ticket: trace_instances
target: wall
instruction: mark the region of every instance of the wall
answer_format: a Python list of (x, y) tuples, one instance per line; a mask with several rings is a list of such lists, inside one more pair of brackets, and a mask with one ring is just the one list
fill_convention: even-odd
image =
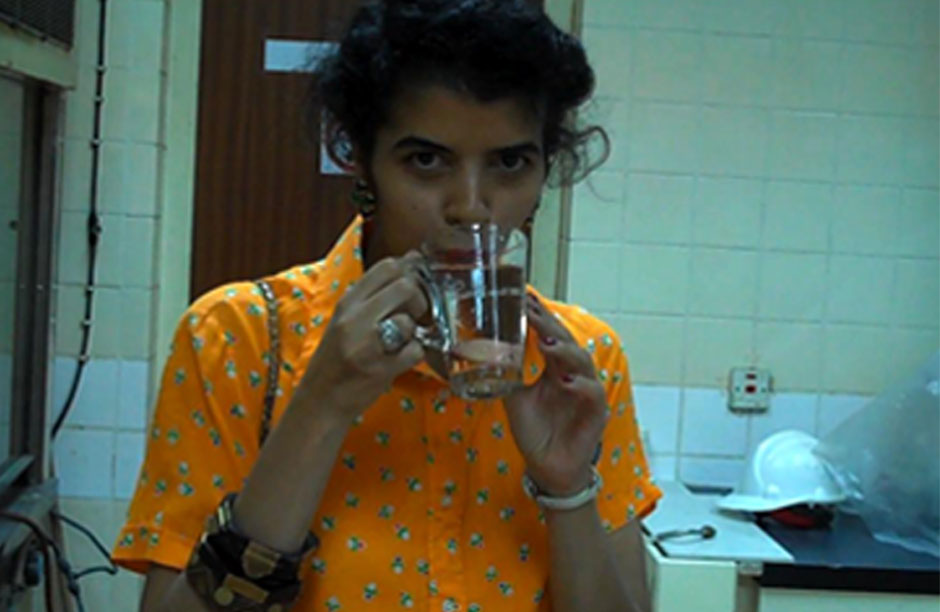
[[(200, 3), (157, 0), (130, 0), (108, 3), (107, 47), (98, 205), (103, 228), (98, 256), (91, 354), (73, 411), (53, 445), (63, 512), (85, 523), (110, 547), (123, 520), (143, 456), (148, 408), (169, 338), (168, 319), (175, 321), (187, 302), (188, 270)], [(62, 215), (57, 242), (58, 253), (54, 333), (53, 415), (62, 408), (79, 354), (88, 256), (85, 231), (90, 203), (91, 149), (99, 1), (78, 0), (76, 49), (79, 65), (76, 88), (66, 95), (61, 184)], [(81, 581), (87, 610), (136, 609), (142, 580), (126, 571), (114, 579), (98, 573)], [(79, 567), (100, 564), (101, 559), (79, 534), (67, 530), (70, 560)]]
[[(734, 483), (747, 450), (769, 432), (788, 426), (823, 434), (871, 395), (918, 365), (938, 346), (938, 47), (937, 0), (674, 0), (586, 0), (583, 36), (598, 75), (599, 99), (585, 117), (605, 124), (613, 139), (612, 157), (604, 167), (576, 190), (567, 235), (567, 297), (612, 321), (630, 354), (641, 421), (648, 433), (658, 475), (692, 481)], [(722, 392), (730, 366), (751, 364), (769, 367), (775, 376), (777, 393), (769, 414), (751, 417), (731, 415)]]

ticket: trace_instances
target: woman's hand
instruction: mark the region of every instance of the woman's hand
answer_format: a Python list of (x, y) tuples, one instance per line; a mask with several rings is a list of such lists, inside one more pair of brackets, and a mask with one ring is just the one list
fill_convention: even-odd
[[(350, 423), (390, 387), (395, 378), (424, 359), (424, 350), (414, 337), (415, 321), (423, 318), (429, 309), (427, 298), (413, 270), (413, 263), (421, 256), (412, 252), (400, 258), (387, 258), (375, 264), (337, 304), (320, 344), (311, 359), (297, 390), (314, 403), (314, 410), (324, 410), (326, 415)], [(380, 340), (378, 324), (387, 317), (395, 322), (406, 340), (399, 350), (388, 353)]]
[(517, 445), (526, 462), (528, 475), (549, 495), (569, 496), (585, 488), (590, 482), (590, 467), (605, 426), (606, 400), (604, 390), (596, 375), (591, 356), (578, 345), (566, 328), (530, 294), (527, 301), (528, 318), (531, 326), (537, 333), (546, 366), (539, 380), (533, 385), (520, 390), (504, 400), (511, 430)]

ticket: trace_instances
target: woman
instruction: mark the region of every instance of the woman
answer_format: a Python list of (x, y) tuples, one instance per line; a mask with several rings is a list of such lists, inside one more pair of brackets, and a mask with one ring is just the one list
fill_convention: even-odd
[[(142, 610), (358, 610), (362, 609), (619, 611), (649, 609), (637, 517), (649, 512), (660, 494), (651, 482), (635, 424), (626, 360), (610, 328), (581, 309), (546, 300), (530, 289), (524, 389), (500, 401), (466, 402), (453, 396), (412, 333), (429, 306), (411, 270), (416, 247), (443, 228), (480, 221), (521, 228), (531, 221), (549, 172), (570, 181), (586, 164), (578, 152), (596, 130), (572, 131), (565, 120), (592, 93), (593, 75), (579, 43), (521, 0), (389, 0), (360, 9), (335, 56), (322, 66), (315, 88), (334, 123), (330, 145), (356, 173), (358, 216), (324, 260), (268, 278), (276, 300), (282, 366), (270, 433), (261, 446), (265, 377), (270, 360), (265, 297), (250, 283), (235, 283), (202, 296), (182, 318), (165, 371), (140, 481), (113, 555), (117, 564), (147, 574)], [(402, 334), (397, 344), (379, 332), (389, 320)], [(523, 473), (537, 489), (532, 497), (522, 489)], [(593, 464), (605, 482), (598, 494)]]

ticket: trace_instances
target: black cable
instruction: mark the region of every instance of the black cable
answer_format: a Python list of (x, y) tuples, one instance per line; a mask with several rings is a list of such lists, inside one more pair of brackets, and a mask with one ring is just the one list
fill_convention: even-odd
[(51, 431), (51, 439), (55, 438), (72, 408), (81, 382), (85, 366), (90, 358), (89, 352), (93, 319), (93, 305), (96, 280), (96, 263), (100, 236), (103, 231), (98, 213), (99, 174), (102, 118), (102, 109), (104, 102), (104, 76), (107, 69), (105, 63), (105, 54), (107, 15), (107, 0), (99, 0), (97, 55), (92, 137), (90, 144), (92, 149), (90, 191), (90, 209), (87, 224), (88, 252), (88, 266), (86, 282), (84, 315), (81, 322), (82, 336), (80, 351), (75, 372), (64, 404), (53, 424)]
[(87, 537), (108, 563), (108, 565), (94, 566), (77, 571), (75, 574), (76, 581), (90, 574), (105, 572), (113, 576), (118, 573), (118, 568), (111, 561), (110, 553), (93, 532), (88, 528), (77, 521), (59, 512), (53, 510), (50, 514), (55, 518), (62, 521), (71, 527), (79, 531)]
[[(52, 557), (56, 559), (55, 567), (65, 576), (68, 590), (73, 597), (79, 612), (85, 611), (79, 585), (76, 576), (66, 558), (53, 538), (46, 534), (41, 527), (33, 519), (22, 514), (8, 511), (0, 510), (0, 518), (11, 520), (25, 524), (42, 544), (42, 553), (46, 570), (44, 578), (45, 606), (47, 612), (54, 612), (51, 578), (49, 572), (53, 569)], [(53, 553), (51, 557), (49, 553), (50, 548)]]

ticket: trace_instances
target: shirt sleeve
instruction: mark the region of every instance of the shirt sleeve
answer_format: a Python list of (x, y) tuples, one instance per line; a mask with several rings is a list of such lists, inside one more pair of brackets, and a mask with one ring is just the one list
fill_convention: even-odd
[(220, 288), (197, 301), (182, 318), (174, 334), (173, 344), (164, 370), (150, 428), (145, 457), (127, 515), (112, 552), (114, 563), (136, 572), (146, 572), (152, 563), (182, 570), (204, 528), (204, 522), (226, 493), (240, 489), (257, 455), (267, 369), (262, 356), (268, 345), (263, 301), (248, 283)]
[(598, 510), (606, 529), (616, 530), (635, 518), (641, 518), (651, 513), (662, 494), (653, 482), (641, 440), (634, 404), (627, 358), (615, 334), (608, 330), (595, 340), (597, 356), (598, 376), (605, 387), (609, 413), (609, 417), (603, 436), (601, 457), (597, 466), (604, 480), (604, 484), (598, 499)]

